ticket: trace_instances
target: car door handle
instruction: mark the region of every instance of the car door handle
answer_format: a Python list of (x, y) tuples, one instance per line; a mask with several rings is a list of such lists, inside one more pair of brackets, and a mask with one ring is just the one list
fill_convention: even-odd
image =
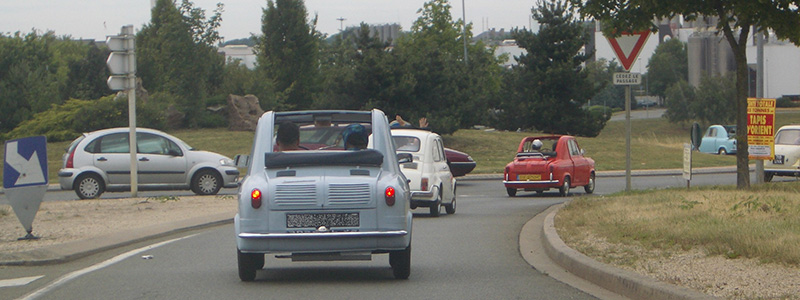
[(138, 160), (141, 161), (145, 162), (150, 161), (147, 157), (143, 157)]
[(104, 157), (100, 157), (96, 160), (99, 161), (106, 161), (108, 160)]

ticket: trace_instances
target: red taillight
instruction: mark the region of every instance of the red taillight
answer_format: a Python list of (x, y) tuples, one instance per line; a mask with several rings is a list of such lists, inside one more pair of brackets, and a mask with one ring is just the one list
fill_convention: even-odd
[(260, 190), (258, 189), (253, 189), (251, 192), (251, 205), (252, 207), (257, 209), (261, 207), (262, 203), (262, 194)]
[(385, 189), (385, 201), (388, 206), (393, 206), (395, 203), (395, 189), (392, 187), (390, 186)]
[(425, 177), (421, 178), (421, 190), (423, 191), (427, 191), (428, 189), (428, 185), (429, 181), (428, 178), (423, 178)]
[(68, 156), (65, 168), (74, 168), (73, 157), (74, 159), (75, 149), (78, 147), (74, 147), (70, 152)]

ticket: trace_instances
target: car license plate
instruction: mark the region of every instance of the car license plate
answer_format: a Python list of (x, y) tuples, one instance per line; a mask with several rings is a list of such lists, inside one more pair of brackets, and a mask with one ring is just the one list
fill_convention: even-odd
[(309, 227), (313, 228), (317, 228), (321, 226), (325, 226), (329, 228), (336, 227), (359, 227), (359, 213), (355, 213), (312, 213), (290, 214), (286, 214), (286, 224), (287, 228), (305, 228)]
[(524, 175), (519, 175), (518, 178), (521, 181), (537, 181), (541, 180), (541, 174), (522, 174)]
[(773, 164), (784, 164), (784, 156), (782, 155), (775, 155), (773, 162)]

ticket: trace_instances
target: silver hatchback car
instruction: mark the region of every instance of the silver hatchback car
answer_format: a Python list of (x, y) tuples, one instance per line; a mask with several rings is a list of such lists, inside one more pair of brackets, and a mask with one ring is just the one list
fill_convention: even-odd
[[(230, 158), (216, 153), (197, 150), (179, 139), (161, 131), (143, 128), (136, 128), (137, 149), (138, 189), (190, 189), (198, 195), (214, 195), (223, 187), (236, 187), (239, 172)], [(61, 189), (68, 190), (73, 189), (81, 199), (98, 198), (105, 190), (130, 190), (131, 157), (129, 150), (129, 128), (123, 127), (102, 130), (86, 133), (74, 140), (69, 146), (64, 154), (62, 168), (58, 173)]]

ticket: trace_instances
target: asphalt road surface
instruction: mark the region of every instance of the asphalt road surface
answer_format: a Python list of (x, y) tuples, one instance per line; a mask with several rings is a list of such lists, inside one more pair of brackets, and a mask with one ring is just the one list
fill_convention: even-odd
[[(259, 271), (256, 282), (242, 283), (237, 276), (234, 231), (231, 224), (183, 233), (105, 252), (65, 264), (44, 266), (3, 267), (4, 278), (42, 277), (24, 285), (0, 288), (0, 299), (15, 299), (33, 293), (40, 299), (220, 299), (230, 298), (251, 299), (432, 299), (593, 299), (595, 298), (535, 270), (522, 259), (518, 247), (518, 235), (523, 224), (548, 207), (568, 199), (557, 197), (555, 190), (538, 197), (535, 193), (519, 193), (517, 197), (509, 198), (499, 180), (461, 181), (458, 185), (458, 212), (454, 215), (443, 214), (439, 219), (428, 216), (427, 208), (415, 209), (412, 245), (412, 270), (409, 280), (394, 280), (386, 255), (374, 255), (372, 261), (342, 262), (293, 262), (268, 256), (264, 270)], [(642, 176), (633, 178), (633, 188), (638, 189), (687, 185), (680, 176)], [(603, 195), (624, 189), (625, 177), (599, 177), (595, 193)], [(694, 175), (693, 185), (718, 184), (735, 184), (735, 174)], [(582, 188), (572, 189), (571, 197), (586, 197)]]

